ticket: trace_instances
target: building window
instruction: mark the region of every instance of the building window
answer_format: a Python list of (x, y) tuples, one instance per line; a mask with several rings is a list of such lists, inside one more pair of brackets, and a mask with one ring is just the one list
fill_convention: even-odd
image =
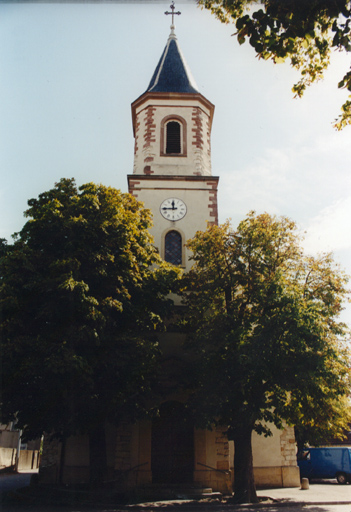
[(160, 156), (171, 156), (187, 157), (187, 130), (186, 121), (181, 116), (173, 115), (168, 115), (161, 121), (160, 140)]
[(182, 265), (182, 236), (178, 231), (172, 230), (167, 233), (165, 237), (165, 261), (166, 261), (175, 265)]
[(181, 126), (179, 122), (175, 121), (169, 121), (166, 126), (166, 154), (181, 154)]

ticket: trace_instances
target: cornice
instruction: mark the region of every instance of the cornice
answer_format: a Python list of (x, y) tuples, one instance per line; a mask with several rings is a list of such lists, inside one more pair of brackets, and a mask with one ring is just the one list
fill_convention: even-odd
[(195, 176), (183, 175), (155, 175), (135, 174), (127, 175), (128, 183), (131, 179), (142, 181), (186, 181), (201, 182), (210, 181), (219, 182), (219, 176), (202, 176), (204, 175), (199, 176), (193, 175)]
[(136, 109), (148, 100), (152, 100), (152, 103), (157, 103), (158, 100), (166, 100), (170, 102), (178, 100), (189, 102), (193, 101), (197, 101), (203, 104), (210, 112), (210, 130), (212, 126), (213, 117), (215, 106), (204, 96), (200, 93), (185, 93), (163, 92), (152, 92), (146, 91), (131, 104), (132, 113), (133, 133), (135, 137), (135, 135)]

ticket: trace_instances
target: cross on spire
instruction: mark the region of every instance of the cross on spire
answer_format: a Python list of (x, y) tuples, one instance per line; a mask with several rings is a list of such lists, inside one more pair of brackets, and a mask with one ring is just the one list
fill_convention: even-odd
[(180, 15), (181, 13), (180, 11), (174, 12), (175, 11), (174, 0), (173, 0), (171, 5), (170, 6), (171, 12), (166, 11), (164, 14), (167, 15), (172, 15), (172, 21), (171, 28), (174, 28), (174, 15)]

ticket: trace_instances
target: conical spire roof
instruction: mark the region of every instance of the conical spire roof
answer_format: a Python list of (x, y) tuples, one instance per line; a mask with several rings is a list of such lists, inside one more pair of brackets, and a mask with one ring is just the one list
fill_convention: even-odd
[(166, 45), (159, 62), (155, 70), (146, 92), (163, 92), (186, 93), (199, 93), (199, 90), (183, 55), (174, 32), (173, 27), (171, 27), (172, 29)]

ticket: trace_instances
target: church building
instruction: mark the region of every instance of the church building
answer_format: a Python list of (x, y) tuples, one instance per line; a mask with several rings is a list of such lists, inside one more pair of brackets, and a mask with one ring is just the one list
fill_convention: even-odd
[[(132, 103), (132, 117), (135, 145), (133, 174), (128, 175), (128, 191), (152, 211), (154, 225), (151, 232), (162, 259), (189, 270), (191, 264), (185, 244), (199, 230), (205, 230), (208, 223), (218, 223), (217, 191), (219, 178), (211, 174), (211, 133), (214, 105), (200, 93), (183, 56), (175, 34), (174, 23), (174, 4), (171, 5), (172, 17), (171, 31), (162, 55), (145, 92)], [(227, 494), (232, 492), (234, 447), (221, 428), (211, 430), (198, 430), (186, 416), (182, 400), (172, 386), (172, 377), (182, 363), (181, 345), (184, 339), (180, 333), (167, 332), (159, 336), (164, 361), (165, 387), (169, 391), (167, 399), (161, 404), (159, 417), (152, 420), (143, 420), (133, 425), (124, 424), (118, 429), (112, 428), (107, 432), (110, 474), (123, 475), (123, 485), (129, 489), (154, 485), (180, 485), (207, 488)], [(300, 485), (299, 472), (296, 460), (296, 448), (293, 429), (289, 427), (281, 431), (272, 427), (273, 437), (267, 438), (253, 434), (253, 457), (255, 481), (258, 486), (275, 487), (291, 487)], [(88, 481), (88, 440), (83, 437), (68, 440), (63, 480), (68, 483)], [(59, 447), (50, 445), (44, 454), (47, 463), (57, 460)]]

